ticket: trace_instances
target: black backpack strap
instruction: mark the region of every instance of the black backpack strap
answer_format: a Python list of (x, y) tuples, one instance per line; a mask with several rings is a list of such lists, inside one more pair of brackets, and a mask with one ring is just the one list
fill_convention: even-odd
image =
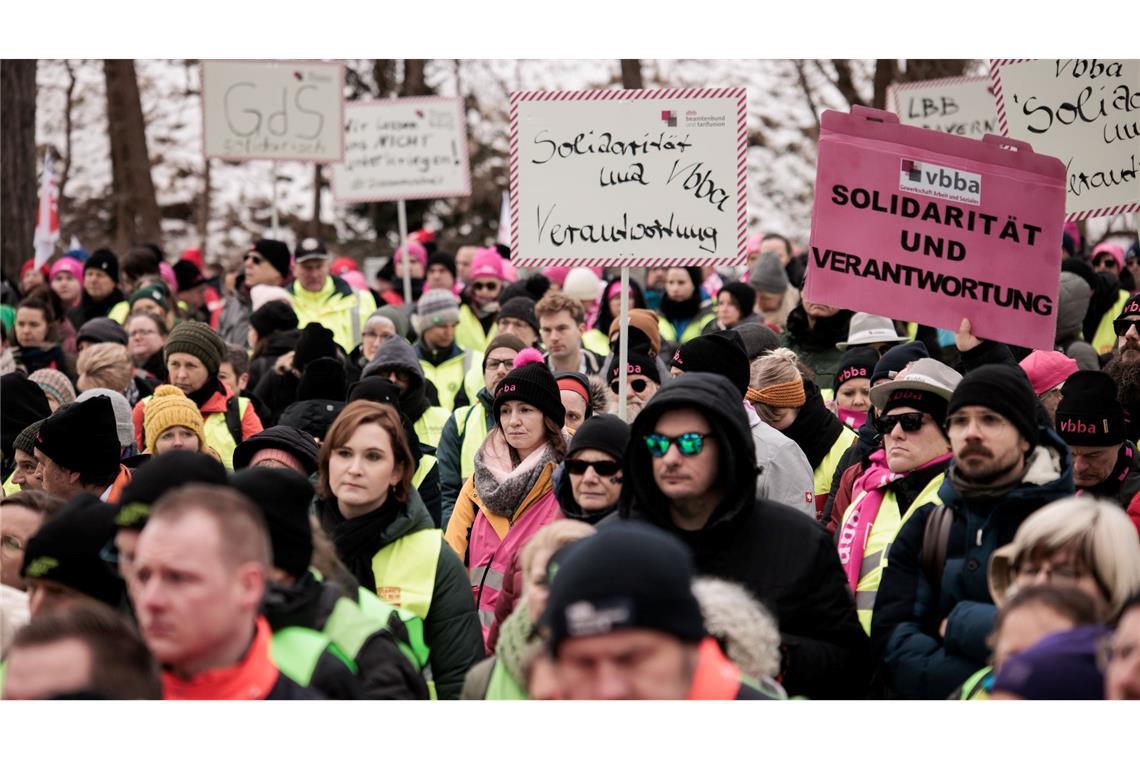
[(948, 552), (948, 547), (953, 518), (951, 510), (944, 503), (936, 505), (929, 515), (924, 530), (922, 550), (922, 564), (924, 572), (935, 590), (939, 594), (944, 566)]
[(243, 435), (241, 419), (239, 396), (231, 396), (226, 403), (225, 419), (228, 430), (236, 445), (243, 441)]

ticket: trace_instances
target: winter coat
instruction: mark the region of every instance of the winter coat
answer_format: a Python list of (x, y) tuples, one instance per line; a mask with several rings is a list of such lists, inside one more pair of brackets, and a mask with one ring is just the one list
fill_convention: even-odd
[[(366, 630), (359, 633), (363, 639), (355, 652), (347, 652), (356, 666), (355, 674), (348, 670), (358, 694), (349, 698), (374, 699), (427, 699), (428, 689), (417, 669), (398, 647), (390, 634), (374, 622), (368, 622), (361, 613), (352, 620), (354, 629), (364, 620)], [(271, 584), (262, 605), (262, 610), (274, 631), (290, 626), (297, 626), (321, 632), (325, 631), (333, 614), (345, 615), (347, 611), (338, 609), (338, 605), (349, 604), (348, 614), (360, 611), (356, 603), (334, 584), (316, 579), (311, 573), (306, 573), (289, 588)], [(335, 662), (329, 663), (323, 654), (312, 679), (312, 686), (334, 698), (342, 698), (325, 686), (331, 679), (343, 679), (344, 662), (327, 652)]]
[(376, 310), (375, 300), (370, 291), (355, 291), (341, 278), (330, 275), (320, 291), (312, 292), (306, 290), (295, 280), (287, 287), (294, 300), (294, 308), (298, 317), (298, 328), (302, 329), (311, 322), (318, 322), (333, 332), (335, 341), (340, 345), (346, 354), (361, 342), (362, 329), (369, 316)]
[(335, 401), (324, 399), (308, 399), (295, 401), (283, 410), (277, 420), (277, 424), (296, 428), (307, 433), (315, 439), (323, 441), (329, 428), (346, 405), (345, 401)]
[(816, 320), (815, 327), (809, 327), (808, 316), (801, 302), (788, 314), (786, 328), (779, 336), (781, 346), (791, 349), (815, 375), (815, 382), (821, 390), (833, 389), (834, 377), (843, 353), (835, 344), (846, 340), (852, 311), (842, 310), (833, 316)]
[[(959, 493), (949, 474), (937, 494), (953, 516), (940, 584), (924, 571), (923, 546), (927, 521), (937, 506), (932, 503), (919, 505), (892, 542), (875, 603), (870, 634), (876, 661), (884, 665), (888, 686), (902, 698), (944, 699), (986, 663), (990, 653), (986, 641), (993, 625), (996, 609), (987, 584), (989, 558), (996, 549), (1011, 542), (1021, 523), (1041, 506), (1074, 493), (1071, 456), (1067, 447), (1051, 429), (1041, 428), (1041, 442), (1030, 456), (1029, 468), (1014, 489), (996, 498), (969, 498)], [(944, 620), (948, 621), (945, 637), (938, 632)]]
[[(442, 700), (458, 698), (466, 671), (484, 656), (483, 641), (466, 571), (454, 551), (441, 540), (431, 601), (424, 623), (424, 638), (431, 650), (429, 661), (437, 693)], [(434, 524), (418, 493), (413, 489), (406, 503), (384, 504), (380, 510), (395, 509), (375, 535), (358, 544), (355, 555), (346, 551), (343, 535), (354, 523), (376, 518), (372, 513), (346, 521), (339, 511), (335, 497), (316, 502), (322, 525), (335, 541), (338, 555), (361, 585), (384, 599), (383, 579), (375, 578), (372, 571), (373, 558), (381, 549), (413, 533), (434, 529)]]
[(117, 287), (112, 290), (111, 294), (102, 300), (96, 301), (83, 289), (79, 304), (68, 310), (66, 317), (78, 331), (86, 322), (97, 317), (107, 317), (114, 306), (127, 300), (122, 291)]
[(252, 304), (247, 290), (242, 283), (234, 295), (229, 296), (224, 299), (216, 330), (226, 343), (239, 346), (246, 346), (248, 341), (249, 319), (252, 313)]
[(779, 624), (784, 654), (782, 682), (789, 695), (817, 698), (855, 698), (864, 695), (870, 676), (868, 643), (860, 625), (835, 548), (824, 531), (812, 519), (790, 507), (755, 497), (755, 455), (747, 417), (740, 407), (739, 392), (723, 377), (698, 373), (684, 384), (675, 382), (661, 389), (635, 420), (631, 441), (646, 433), (665, 410), (678, 407), (695, 409), (704, 415), (718, 439), (720, 458), (717, 481), (725, 484), (726, 492), (705, 526), (697, 531), (683, 531), (673, 523), (667, 501), (654, 481), (650, 454), (644, 446), (629, 447), (620, 514), (624, 517), (647, 521), (677, 536), (692, 550), (697, 573), (740, 583), (772, 612)]
[[(264, 347), (259, 355), (251, 361), (249, 373), (248, 387), (256, 390), (264, 377), (271, 374), (275, 371), (275, 365), (280, 357), (293, 351), (300, 337), (300, 330), (286, 330), (273, 333), (266, 339)], [(244, 340), (236, 345), (245, 345)]]
[(464, 482), (470, 477), (474, 469), (474, 454), (482, 444), (487, 432), (495, 425), (492, 408), (493, 399), (485, 387), (477, 393), (478, 410), (471, 407), (461, 407), (452, 413), (444, 427), (435, 456), (438, 460), (441, 498), (441, 527), (446, 528)]
[(756, 497), (776, 502), (790, 506), (814, 518), (814, 476), (811, 466), (803, 452), (795, 442), (760, 418), (749, 403), (744, 409), (749, 415), (751, 434), (755, 448), (757, 469), (756, 482)]

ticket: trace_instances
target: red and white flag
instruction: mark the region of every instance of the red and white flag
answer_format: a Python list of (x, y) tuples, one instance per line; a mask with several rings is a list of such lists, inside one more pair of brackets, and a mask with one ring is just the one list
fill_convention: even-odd
[(58, 193), (55, 180), (50, 150), (45, 153), (39, 200), (39, 207), (34, 239), (35, 255), (35, 267), (39, 268), (49, 260), (53, 254), (55, 243), (59, 240), (60, 234), (58, 214)]

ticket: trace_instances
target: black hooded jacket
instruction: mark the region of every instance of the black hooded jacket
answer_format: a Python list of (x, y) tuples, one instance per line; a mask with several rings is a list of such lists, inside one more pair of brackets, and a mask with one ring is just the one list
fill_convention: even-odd
[[(808, 517), (790, 507), (755, 497), (755, 459), (751, 432), (736, 389), (723, 377), (700, 373), (688, 373), (663, 387), (635, 420), (628, 449), (620, 512), (623, 517), (645, 520), (677, 536), (689, 546), (698, 572), (740, 583), (771, 611), (779, 622), (783, 651), (782, 682), (790, 695), (817, 698), (859, 698), (866, 693), (870, 676), (869, 644), (858, 621), (838, 555), (826, 532)], [(703, 529), (684, 531), (673, 523), (667, 502), (653, 478), (651, 456), (642, 441), (665, 411), (676, 408), (696, 409), (706, 418), (719, 445), (718, 482), (726, 484), (726, 493)]]

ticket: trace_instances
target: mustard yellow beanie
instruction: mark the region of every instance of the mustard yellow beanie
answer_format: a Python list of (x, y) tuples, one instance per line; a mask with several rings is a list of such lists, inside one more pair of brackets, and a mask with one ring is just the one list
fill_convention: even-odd
[(167, 429), (176, 426), (183, 426), (193, 431), (199, 439), (199, 451), (206, 452), (206, 445), (203, 418), (196, 405), (178, 387), (171, 385), (161, 385), (155, 391), (152, 398), (146, 403), (144, 415), (144, 426), (146, 453), (155, 453), (154, 447), (157, 440)]

